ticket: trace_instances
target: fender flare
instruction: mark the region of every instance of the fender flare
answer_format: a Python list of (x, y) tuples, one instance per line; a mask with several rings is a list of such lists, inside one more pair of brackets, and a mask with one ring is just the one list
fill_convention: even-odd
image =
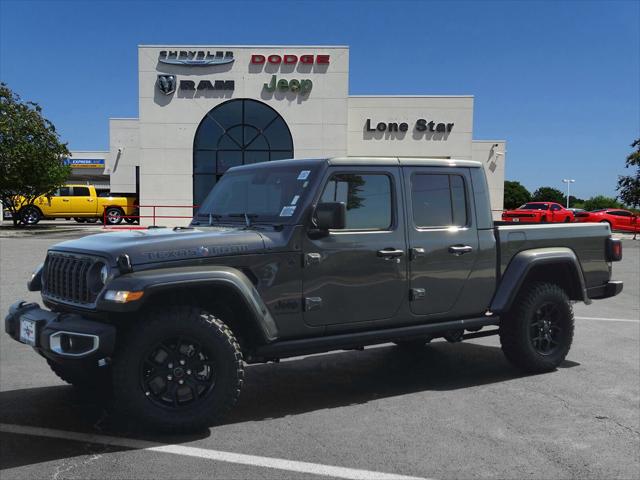
[[(124, 312), (134, 312), (143, 307), (152, 294), (177, 288), (207, 286), (222, 286), (233, 289), (244, 302), (251, 317), (247, 320), (254, 324), (264, 341), (268, 343), (278, 338), (278, 330), (275, 322), (257, 290), (248, 277), (238, 269), (224, 266), (198, 266), (196, 267), (179, 267), (139, 271), (120, 276), (107, 283), (97, 301), (97, 309), (101, 311)], [(143, 297), (138, 301), (122, 304), (104, 300), (106, 290), (144, 291)]]
[(579, 261), (574, 251), (566, 247), (553, 247), (525, 250), (516, 254), (509, 263), (502, 276), (490, 306), (490, 311), (498, 314), (509, 310), (516, 296), (520, 290), (527, 276), (533, 269), (541, 266), (568, 265), (571, 271), (579, 285), (580, 299), (587, 304), (591, 303), (587, 290), (583, 272)]

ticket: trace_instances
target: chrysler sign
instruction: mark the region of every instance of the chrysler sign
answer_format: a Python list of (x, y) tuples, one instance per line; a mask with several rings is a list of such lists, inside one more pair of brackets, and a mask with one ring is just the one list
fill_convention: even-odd
[(166, 51), (160, 51), (158, 59), (160, 63), (179, 65), (206, 66), (228, 64), (234, 62), (233, 52), (228, 51), (190, 50), (168, 50)]

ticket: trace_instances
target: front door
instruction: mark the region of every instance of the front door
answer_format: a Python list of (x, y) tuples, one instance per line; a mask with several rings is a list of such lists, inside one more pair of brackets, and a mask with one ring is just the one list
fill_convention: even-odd
[(45, 216), (60, 217), (70, 215), (70, 203), (71, 187), (62, 187), (56, 191), (54, 195), (49, 198), (40, 197), (41, 209)]
[(407, 216), (410, 259), (409, 265), (411, 305), (412, 312), (419, 315), (444, 314), (456, 307), (456, 314), (472, 314), (477, 312), (466, 311), (459, 297), (476, 259), (478, 247), (478, 240), (471, 200), (471, 183), (468, 169), (458, 168), (417, 168), (403, 167), (405, 190), (408, 194), (407, 205)]
[(346, 225), (345, 230), (331, 230), (328, 236), (318, 239), (312, 239), (306, 236), (303, 245), (304, 263), (303, 278), (304, 323), (315, 326), (366, 322), (393, 318), (406, 298), (407, 287), (406, 268), (406, 250), (399, 167), (367, 167), (366, 171), (352, 167), (336, 168), (328, 169), (318, 202), (344, 202), (347, 208)]

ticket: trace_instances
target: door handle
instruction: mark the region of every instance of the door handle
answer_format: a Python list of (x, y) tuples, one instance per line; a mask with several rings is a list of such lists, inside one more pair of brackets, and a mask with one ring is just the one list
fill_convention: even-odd
[(387, 248), (387, 249), (378, 250), (377, 252), (377, 256), (379, 257), (390, 258), (396, 258), (400, 257), (404, 255), (404, 251), (402, 250), (395, 249), (391, 248)]
[(465, 245), (453, 245), (448, 248), (449, 253), (453, 254), (457, 256), (463, 255), (463, 254), (472, 252), (473, 248), (471, 246)]
[(69, 202), (69, 199), (62, 199), (63, 202)]

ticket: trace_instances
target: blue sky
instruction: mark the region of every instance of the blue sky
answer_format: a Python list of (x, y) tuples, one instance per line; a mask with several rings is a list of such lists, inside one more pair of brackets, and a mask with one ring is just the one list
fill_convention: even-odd
[(0, 78), (26, 99), (38, 101), (71, 149), (108, 149), (108, 117), (137, 117), (137, 44), (338, 44), (351, 46), (350, 94), (471, 94), (475, 96), (474, 138), (507, 140), (507, 179), (519, 180), (531, 190), (545, 184), (563, 189), (562, 178), (577, 179), (571, 191), (582, 198), (600, 193), (614, 195), (617, 175), (625, 173), (624, 161), (633, 139), (640, 136), (640, 1), (492, 1), (406, 2), (392, 1), (198, 2), (180, 1), (22, 1), (0, 0)]

